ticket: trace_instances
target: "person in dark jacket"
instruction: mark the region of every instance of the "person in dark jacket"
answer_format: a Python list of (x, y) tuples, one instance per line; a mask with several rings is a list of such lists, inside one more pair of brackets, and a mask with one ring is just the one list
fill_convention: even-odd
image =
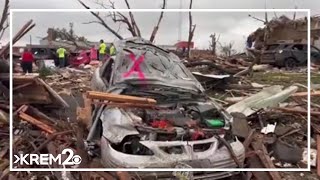
[(25, 50), (22, 55), (21, 66), (23, 70), (24, 73), (32, 73), (32, 68), (34, 59), (33, 55), (29, 49), (25, 49)]

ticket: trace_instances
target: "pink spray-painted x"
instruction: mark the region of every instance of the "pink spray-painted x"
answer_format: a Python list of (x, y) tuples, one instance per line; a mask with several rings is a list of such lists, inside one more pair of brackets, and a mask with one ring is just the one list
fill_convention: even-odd
[(132, 52), (129, 56), (130, 58), (134, 63), (131, 69), (122, 76), (127, 77), (131, 75), (132, 73), (137, 72), (139, 77), (141, 80), (145, 79), (144, 73), (142, 72), (140, 68), (140, 64), (144, 61), (144, 55), (142, 55), (138, 58), (136, 60), (136, 57)]

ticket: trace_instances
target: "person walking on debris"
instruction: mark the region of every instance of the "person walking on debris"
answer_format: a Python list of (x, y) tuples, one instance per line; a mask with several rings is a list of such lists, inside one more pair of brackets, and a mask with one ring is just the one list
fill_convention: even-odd
[(65, 48), (61, 47), (57, 49), (57, 52), (59, 60), (59, 67), (61, 68), (65, 66), (65, 60), (66, 62), (65, 57), (67, 50)]
[(106, 53), (106, 49), (107, 47), (103, 40), (100, 40), (99, 51), (99, 60), (102, 61), (104, 60)]
[(112, 56), (116, 54), (116, 50), (114, 45), (112, 42), (110, 49), (110, 56)]
[(21, 67), (22, 67), (24, 73), (32, 73), (32, 68), (34, 59), (33, 55), (29, 49), (25, 49), (22, 55)]

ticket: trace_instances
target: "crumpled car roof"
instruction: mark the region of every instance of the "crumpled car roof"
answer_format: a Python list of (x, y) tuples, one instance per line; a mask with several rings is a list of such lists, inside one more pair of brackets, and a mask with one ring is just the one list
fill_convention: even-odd
[[(195, 91), (199, 91), (203, 92), (204, 90), (200, 83), (199, 83), (188, 69), (183, 65), (181, 61), (176, 55), (158, 47), (152, 44), (148, 41), (141, 38), (132, 38), (130, 39), (122, 40), (115, 43), (114, 44), (118, 52), (115, 58), (115, 62), (114, 67), (116, 70), (113, 75), (113, 84), (129, 83), (133, 83), (156, 84), (160, 85), (178, 87)], [(128, 73), (133, 70), (136, 62), (134, 61), (138, 61), (142, 55), (144, 59), (138, 63), (138, 72), (136, 68), (134, 72)], [(135, 58), (132, 58), (131, 54), (133, 54)], [(143, 78), (141, 77), (141, 73), (143, 74)], [(125, 76), (126, 73), (129, 76)]]

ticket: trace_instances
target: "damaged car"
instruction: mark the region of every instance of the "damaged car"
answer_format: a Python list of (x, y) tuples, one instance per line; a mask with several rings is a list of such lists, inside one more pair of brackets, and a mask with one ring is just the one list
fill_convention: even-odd
[[(92, 81), (93, 90), (115, 94), (135, 96), (154, 99), (157, 103), (154, 108), (136, 107), (119, 107), (102, 104), (95, 105), (92, 124), (86, 141), (91, 144), (97, 140), (100, 141), (100, 145), (102, 164), (108, 168), (175, 168), (179, 167), (190, 168), (233, 168), (242, 167), (244, 163), (245, 151), (243, 144), (231, 132), (233, 117), (228, 113), (216, 102), (206, 95), (204, 89), (192, 74), (183, 64), (176, 55), (160, 48), (141, 38), (133, 38), (114, 43), (118, 54), (111, 57), (100, 67), (94, 73)], [(231, 176), (231, 172), (204, 172), (199, 176), (213, 179)]]
[[(293, 69), (299, 66), (306, 66), (308, 61), (308, 45), (306, 44), (292, 43), (281, 43), (279, 44), (271, 44), (267, 45), (263, 53), (262, 54), (260, 63), (263, 64), (271, 64), (281, 68), (281, 67), (285, 67), (287, 69)], [(315, 47), (311, 45), (311, 61), (318, 61), (320, 57), (320, 50)]]

